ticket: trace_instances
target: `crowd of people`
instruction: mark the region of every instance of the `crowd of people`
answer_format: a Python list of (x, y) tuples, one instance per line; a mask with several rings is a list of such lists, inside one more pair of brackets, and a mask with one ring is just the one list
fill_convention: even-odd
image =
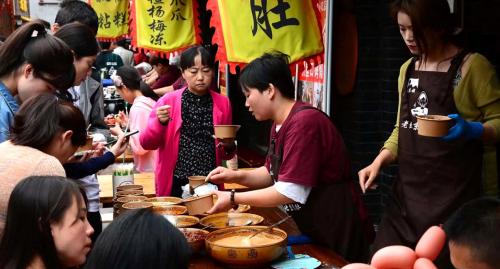
[[(402, 245), (414, 248), (418, 240), (429, 227), (443, 224), (448, 238), (448, 245), (435, 262), (438, 268), (500, 268), (500, 236), (496, 235), (500, 222), (500, 199), (482, 198), (481, 168), (483, 143), (498, 143), (500, 134), (500, 83), (494, 69), (485, 57), (464, 47), (446, 0), (394, 0), (390, 11), (398, 26), (404, 42), (413, 56), (401, 66), (398, 83), (399, 103), (395, 128), (372, 163), (358, 172), (358, 185), (353, 177), (348, 152), (341, 135), (328, 115), (308, 104), (295, 100), (294, 85), (287, 55), (277, 51), (267, 52), (247, 64), (239, 75), (239, 85), (246, 99), (245, 105), (257, 121), (272, 121), (269, 149), (263, 166), (252, 170), (233, 170), (221, 166), (222, 161), (233, 158), (236, 147), (234, 141), (220, 141), (214, 137), (214, 126), (233, 124), (230, 99), (216, 91), (214, 54), (201, 45), (186, 48), (174, 61), (161, 54), (132, 53), (124, 41), (97, 42), (98, 16), (89, 4), (75, 0), (64, 0), (49, 33), (42, 21), (32, 20), (14, 31), (0, 46), (0, 153), (0, 211), (0, 268), (188, 268), (190, 251), (183, 234), (164, 218), (146, 209), (131, 211), (116, 219), (103, 232), (99, 204), (99, 186), (96, 173), (112, 164), (131, 145), (135, 168), (138, 172), (154, 172), (157, 196), (181, 196), (190, 175), (207, 175), (207, 180), (219, 186), (212, 194), (219, 198), (207, 213), (223, 212), (239, 204), (261, 207), (279, 207), (292, 216), (299, 229), (315, 243), (326, 246), (351, 262), (366, 262), (374, 252), (389, 245)], [(377, 233), (368, 216), (361, 194), (372, 187), (382, 168), (393, 162), (399, 163), (399, 173)], [(418, 135), (417, 117), (432, 114), (448, 115), (455, 123), (444, 138), (431, 138)], [(111, 126), (104, 115), (102, 80), (111, 79), (117, 93), (131, 106), (127, 113), (120, 112)], [(224, 183), (237, 183), (248, 187), (248, 191), (223, 190)], [(93, 137), (92, 151), (74, 155), (85, 144), (89, 134)], [(113, 135), (118, 138), (110, 148), (104, 145)], [(124, 133), (138, 129), (139, 134), (129, 137)]]

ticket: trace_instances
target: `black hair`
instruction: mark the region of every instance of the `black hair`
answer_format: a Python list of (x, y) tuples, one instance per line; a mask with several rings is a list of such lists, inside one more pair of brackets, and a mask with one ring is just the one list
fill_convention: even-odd
[(269, 84), (273, 84), (281, 93), (286, 98), (294, 99), (295, 95), (295, 90), (289, 65), (289, 56), (280, 52), (276, 51), (270, 53), (266, 53), (250, 62), (243, 70), (240, 75), (239, 82), (243, 91), (246, 91), (250, 88), (255, 88), (261, 92), (262, 92), (269, 88)]
[(52, 94), (40, 94), (42, 95), (32, 97), (22, 104), (19, 110), (15, 115), (14, 119), (14, 123), (11, 129), (10, 138), (13, 144), (27, 146), (43, 151), (48, 147), (53, 139), (59, 132), (70, 130), (74, 132), (70, 140), (74, 146), (81, 146), (85, 145), (86, 139), (86, 125), (84, 117), (81, 111), (71, 103), (60, 99)]
[(159, 99), (158, 95), (144, 82), (136, 69), (132, 67), (128, 66), (123, 66), (119, 68), (118, 67), (116, 75), (120, 77), (123, 83), (129, 90), (134, 91), (140, 91), (143, 95), (152, 99), (156, 101)]
[(60, 4), (60, 8), (55, 18), (55, 22), (60, 26), (73, 22), (79, 22), (84, 24), (91, 28), (94, 33), (94, 35), (97, 34), (98, 28), (98, 17), (96, 13), (92, 7), (84, 1), (76, 0), (65, 0)]
[(102, 233), (97, 240), (88, 258), (84, 268), (100, 269), (101, 268), (120, 268), (124, 269), (141, 268), (147, 269), (152, 268), (188, 268), (189, 262), (190, 248), (185, 238), (181, 232), (162, 216), (155, 213), (148, 209), (140, 209), (127, 212), (120, 216), (109, 225)]
[(451, 244), (455, 244), (468, 247), (470, 249), (472, 257), (477, 261), (487, 264), (492, 268), (500, 268), (500, 256), (498, 251), (500, 248), (500, 235), (498, 234), (500, 227), (500, 200), (493, 198), (480, 198), (468, 202), (456, 211), (447, 221), (444, 226), (445, 231)]
[(205, 66), (210, 67), (212, 70), (214, 67), (214, 58), (212, 54), (205, 48), (202, 46), (195, 46), (187, 49), (183, 52), (181, 54), (180, 58), (179, 65), (182, 71), (183, 71), (191, 67), (195, 64), (195, 60), (196, 56), (200, 55), (202, 65)]
[(78, 209), (83, 206), (81, 197), (86, 205), (87, 201), (84, 190), (73, 181), (63, 177), (53, 176), (31, 176), (24, 179), (17, 184), (10, 195), (7, 212), (6, 223), (2, 239), (0, 243), (0, 268), (27, 268), (35, 256), (39, 256), (44, 263), (45, 268), (64, 268), (59, 260), (57, 251), (51, 231), (51, 224), (60, 222), (63, 218), (66, 212), (72, 205), (73, 198), (76, 198)]
[(390, 10), (392, 18), (397, 21), (398, 12), (406, 13), (410, 18), (412, 24), (413, 36), (421, 54), (425, 54), (429, 51), (431, 44), (429, 38), (425, 33), (430, 33), (441, 34), (441, 37), (444, 42), (450, 42), (456, 45), (461, 45), (460, 36), (456, 35), (456, 22), (452, 14), (447, 0), (396, 0), (391, 3)]
[(128, 49), (128, 40), (124, 38), (122, 39), (121, 39), (115, 42), (117, 46), (124, 47), (122, 48)]
[(94, 56), (98, 54), (99, 50), (99, 46), (94, 34), (91, 29), (87, 26), (81, 23), (77, 22), (72, 22), (74, 23), (67, 24), (60, 28), (54, 35), (62, 40), (70, 47), (74, 54), (76, 59), (89, 56)]
[(165, 66), (168, 66), (169, 64), (169, 59), (161, 56), (156, 55), (152, 55), (150, 58), (149, 63), (153, 66), (157, 66), (155, 65), (161, 64)]
[(110, 49), (111, 43), (112, 42), (106, 41), (99, 41), (99, 45), (101, 49), (106, 50)]
[(38, 20), (34, 20), (25, 24), (19, 28), (7, 38), (0, 48), (0, 77), (6, 76), (13, 73), (24, 64), (31, 64), (33, 68), (33, 73), (34, 77), (42, 79), (58, 89), (63, 90), (70, 88), (73, 84), (75, 76), (75, 69), (73, 65), (74, 58), (70, 49), (62, 40), (47, 33), (43, 24)]

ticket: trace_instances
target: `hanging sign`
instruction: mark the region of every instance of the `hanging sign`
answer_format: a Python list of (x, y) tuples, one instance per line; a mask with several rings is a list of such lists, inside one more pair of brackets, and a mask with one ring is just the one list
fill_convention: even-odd
[(218, 44), (218, 50), (216, 58), (223, 63), (229, 63), (233, 69), (235, 65), (245, 64), (267, 52), (275, 50), (280, 51), (290, 56), (291, 63), (321, 54), (323, 50), (322, 39), (314, 4), (317, 0), (208, 0), (207, 6), (212, 12), (211, 25), (216, 29), (213, 42)]
[(98, 17), (98, 32), (96, 38), (102, 41), (113, 41), (124, 37), (128, 35), (129, 29), (129, 11), (128, 13), (129, 1), (127, 0), (89, 0), (89, 3), (96, 12)]
[(168, 52), (178, 51), (199, 43), (199, 37), (197, 28), (198, 22), (197, 7), (196, 0), (134, 0), (132, 3), (132, 45), (137, 48), (140, 48), (147, 51)]

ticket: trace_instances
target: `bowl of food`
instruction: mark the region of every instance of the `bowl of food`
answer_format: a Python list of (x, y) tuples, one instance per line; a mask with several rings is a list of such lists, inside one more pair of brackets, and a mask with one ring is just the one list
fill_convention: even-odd
[(213, 204), (214, 204), (212, 195), (208, 194), (207, 195), (197, 196), (196, 195), (185, 199), (184, 198), (183, 202), (187, 209), (189, 215), (198, 215), (203, 214), (212, 208)]
[(241, 126), (239, 125), (214, 125), (214, 134), (216, 138), (221, 139), (226, 139), (235, 138), (238, 130)]
[(185, 228), (192, 227), (198, 224), (199, 222), (199, 218), (193, 216), (181, 215), (163, 215), (170, 223), (179, 228)]
[(207, 253), (215, 259), (223, 263), (234, 266), (243, 266), (253, 268), (269, 263), (286, 253), (287, 235), (283, 230), (276, 228), (267, 231), (263, 231), (252, 237), (249, 237), (253, 234), (264, 229), (269, 229), (265, 226), (247, 226), (245, 227), (236, 227), (218, 230), (210, 233), (205, 240), (206, 249)]
[(139, 209), (146, 208), (152, 208), (153, 206), (153, 204), (148, 202), (129, 202), (123, 204), (121, 209), (120, 210), (120, 214), (125, 212), (129, 210)]
[(205, 239), (208, 235), (209, 233), (208, 231), (195, 228), (180, 228), (180, 230), (184, 235), (188, 242), (191, 248), (193, 253), (199, 253), (205, 246)]
[(212, 229), (221, 229), (230, 227), (234, 227), (260, 224), (264, 219), (263, 217), (255, 214), (245, 213), (230, 213), (222, 212), (224, 213), (219, 213), (211, 215), (205, 217), (200, 220), (200, 224), (206, 227), (210, 227)]
[(178, 197), (165, 196), (163, 197), (158, 197), (148, 198), (147, 201), (153, 203), (154, 206), (158, 206), (175, 205), (182, 203), (182, 199)]
[(163, 215), (181, 215), (186, 213), (187, 212), (187, 208), (185, 206), (177, 205), (176, 205), (154, 206), (153, 204), (152, 208), (154, 212)]
[(417, 116), (418, 134), (422, 136), (435, 137), (442, 137), (448, 134), (450, 127), (452, 126), (453, 120), (447, 116), (439, 115), (427, 115), (423, 116)]

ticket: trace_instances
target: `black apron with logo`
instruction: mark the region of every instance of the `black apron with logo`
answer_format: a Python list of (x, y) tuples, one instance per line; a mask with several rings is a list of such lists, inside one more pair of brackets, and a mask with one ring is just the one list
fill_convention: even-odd
[[(293, 218), (301, 232), (311, 237), (317, 243), (324, 245), (333, 250), (350, 262), (360, 262), (367, 261), (369, 255), (368, 251), (368, 247), (373, 237), (373, 228), (371, 224), (367, 219), (367, 215), (362, 206), (360, 196), (356, 194), (356, 189), (351, 179), (347, 178), (339, 182), (333, 182), (328, 185), (321, 185), (312, 188), (305, 205), (295, 203), (282, 206)], [(273, 180), (277, 183), (280, 168), (283, 157), (283, 145), (275, 145), (275, 136), (272, 136), (267, 158), (270, 160), (270, 173)], [(316, 109), (310, 106), (297, 106), (293, 108), (288, 117), (289, 119), (298, 112), (307, 109)], [(277, 135), (281, 134), (285, 135), (287, 130), (287, 125), (285, 121)], [(275, 125), (273, 124), (272, 130), (275, 130)]]
[(439, 138), (419, 136), (417, 132), (417, 124), (416, 115), (447, 115), (457, 112), (453, 95), (456, 76), (466, 53), (461, 51), (452, 61), (448, 72), (415, 71), (415, 58), (408, 67), (405, 82), (406, 87), (402, 89), (399, 128), (398, 152), (399, 176), (393, 186), (393, 194), (387, 207), (374, 243), (374, 251), (388, 245), (404, 245), (414, 248), (419, 238), (430, 226), (444, 223), (450, 215), (464, 203), (479, 196), (481, 185), (482, 144), (481, 140), (472, 140), (460, 139), (448, 143)]

